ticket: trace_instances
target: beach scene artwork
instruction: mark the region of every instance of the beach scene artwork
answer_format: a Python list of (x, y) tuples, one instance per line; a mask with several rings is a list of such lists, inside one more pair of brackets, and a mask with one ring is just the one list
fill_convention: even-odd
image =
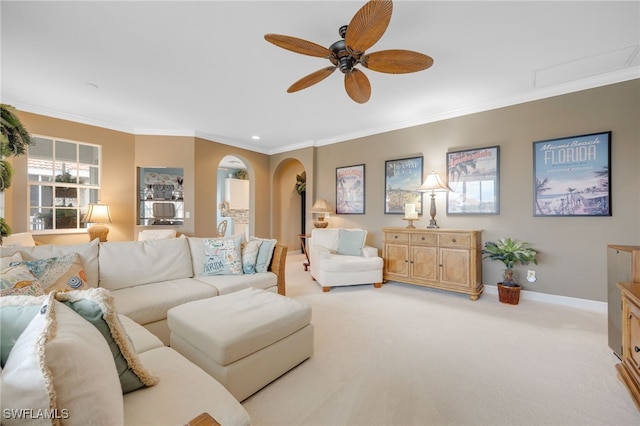
[(385, 162), (385, 214), (404, 214), (406, 204), (415, 204), (417, 213), (421, 214), (422, 210), (422, 193), (416, 190), (422, 185), (423, 171), (423, 157), (416, 157), (397, 160), (389, 160)]
[(533, 142), (534, 166), (534, 216), (611, 216), (610, 170), (611, 131), (565, 138)]

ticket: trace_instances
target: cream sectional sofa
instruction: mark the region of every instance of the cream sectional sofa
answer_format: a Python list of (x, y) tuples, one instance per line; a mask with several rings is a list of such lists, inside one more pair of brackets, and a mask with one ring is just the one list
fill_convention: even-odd
[[(96, 240), (85, 244), (69, 245), (2, 246), (2, 258), (19, 253), (24, 260), (43, 259), (78, 252), (89, 287), (104, 287), (112, 292), (118, 313), (125, 315), (146, 328), (160, 338), (166, 346), (169, 342), (169, 330), (166, 322), (167, 312), (170, 308), (192, 301), (230, 293), (251, 287), (285, 294), (285, 273), (286, 247), (275, 245), (271, 257), (267, 256), (270, 265), (267, 272), (232, 275), (204, 275), (205, 255), (205, 238), (183, 236), (178, 238), (137, 241), (100, 243)], [(274, 244), (276, 240), (264, 240)]]
[(88, 286), (107, 288), (114, 299), (114, 307), (143, 365), (160, 378), (158, 384), (126, 393), (123, 398), (125, 424), (138, 425), (183, 424), (203, 412), (209, 412), (220, 424), (249, 424), (249, 416), (241, 405), (223, 386), (177, 352), (167, 346), (169, 339), (167, 312), (173, 307), (192, 301), (231, 293), (251, 287), (285, 294), (284, 269), (287, 247), (275, 245), (275, 240), (263, 240), (274, 245), (273, 251), (262, 256), (262, 261), (269, 265), (268, 271), (251, 274), (227, 275), (204, 275), (205, 249), (203, 238), (181, 237), (172, 239), (100, 243), (96, 240), (89, 243), (76, 245), (40, 245), (32, 247), (14, 246), (2, 247), (3, 264), (7, 258), (18, 256), (25, 260), (46, 259), (71, 253), (78, 254)]

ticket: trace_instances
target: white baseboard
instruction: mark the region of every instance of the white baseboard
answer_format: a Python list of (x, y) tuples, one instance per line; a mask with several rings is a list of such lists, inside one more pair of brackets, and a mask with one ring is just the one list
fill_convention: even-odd
[[(585, 299), (576, 298), (522, 290), (521, 293), (521, 299), (568, 306), (604, 314), (608, 314), (608, 306), (606, 302), (602, 302)], [(498, 291), (496, 286), (484, 286), (484, 293), (492, 294), (497, 296)]]

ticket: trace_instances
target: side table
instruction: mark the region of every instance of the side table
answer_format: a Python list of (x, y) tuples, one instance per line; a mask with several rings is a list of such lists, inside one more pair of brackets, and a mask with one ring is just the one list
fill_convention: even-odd
[(306, 248), (306, 239), (311, 237), (311, 235), (309, 234), (299, 234), (298, 236), (300, 239), (303, 252), (304, 253), (306, 258), (306, 262), (303, 263), (304, 269), (307, 272), (310, 265), (310, 262), (308, 254)]

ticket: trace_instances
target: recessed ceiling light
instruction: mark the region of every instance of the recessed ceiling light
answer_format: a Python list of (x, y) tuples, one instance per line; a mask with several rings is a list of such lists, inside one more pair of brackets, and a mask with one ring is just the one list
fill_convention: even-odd
[(253, 135), (251, 138), (254, 140), (259, 140), (260, 138), (261, 137), (257, 135)]

